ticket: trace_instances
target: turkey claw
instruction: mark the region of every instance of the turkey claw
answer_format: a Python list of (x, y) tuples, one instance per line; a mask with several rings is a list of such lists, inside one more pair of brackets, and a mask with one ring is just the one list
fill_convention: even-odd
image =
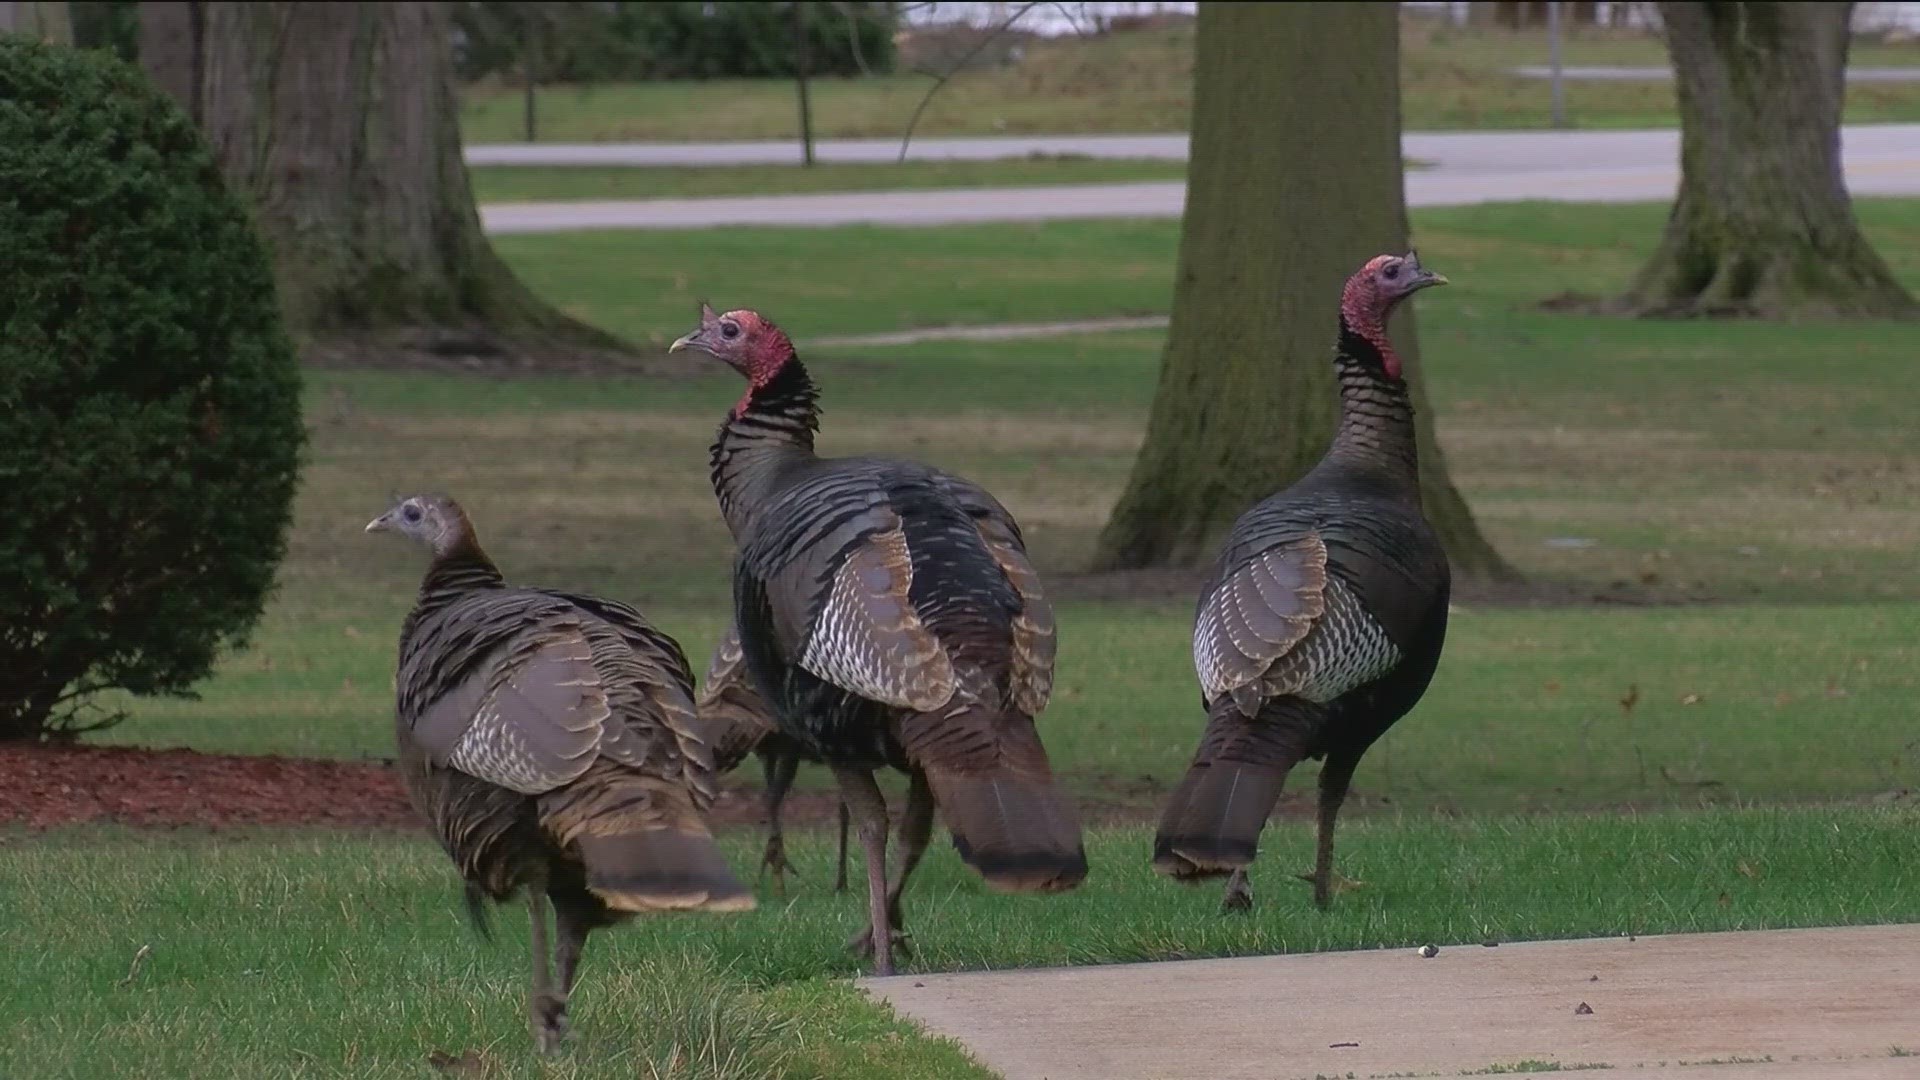
[(1222, 912), (1247, 912), (1253, 908), (1253, 896), (1248, 875), (1243, 868), (1234, 871), (1226, 884), (1222, 900)]
[(778, 895), (785, 896), (785, 876), (790, 873), (796, 877), (800, 876), (785, 855), (783, 837), (776, 834), (768, 837), (761, 864), (761, 876), (763, 880), (768, 871), (772, 872), (774, 879), (774, 888)]
[(1318, 906), (1325, 908), (1332, 898), (1340, 894), (1365, 888), (1366, 882), (1348, 878), (1337, 872), (1333, 872), (1323, 886), (1312, 873), (1294, 876), (1315, 886), (1315, 899)]
[(570, 1026), (566, 1017), (567, 1001), (558, 995), (549, 993), (535, 995), (529, 1006), (532, 1033), (541, 1054), (551, 1056), (560, 1052), (563, 1043), (570, 1034)]
[[(870, 960), (875, 956), (872, 928), (868, 926), (850, 938), (846, 946), (861, 959)], [(900, 958), (911, 958), (911, 946), (908, 936), (904, 930), (895, 927), (891, 932), (893, 955)]]

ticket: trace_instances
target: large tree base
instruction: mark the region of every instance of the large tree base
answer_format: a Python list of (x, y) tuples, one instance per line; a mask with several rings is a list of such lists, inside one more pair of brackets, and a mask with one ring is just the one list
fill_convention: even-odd
[(1857, 262), (1824, 256), (1808, 250), (1775, 248), (1739, 250), (1718, 256), (1690, 255), (1660, 257), (1643, 271), (1633, 290), (1602, 305), (1606, 313), (1636, 317), (1673, 318), (1837, 319), (1852, 318), (1912, 318), (1920, 315), (1920, 308), (1874, 256)]

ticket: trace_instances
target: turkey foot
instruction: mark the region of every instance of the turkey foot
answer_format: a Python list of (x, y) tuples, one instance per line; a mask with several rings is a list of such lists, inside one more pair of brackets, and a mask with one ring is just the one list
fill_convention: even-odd
[(1315, 885), (1315, 903), (1325, 909), (1333, 896), (1365, 888), (1366, 882), (1348, 878), (1337, 871), (1331, 871), (1323, 884), (1313, 873), (1296, 874), (1295, 877)]
[(761, 866), (761, 874), (763, 878), (768, 871), (772, 873), (774, 880), (774, 888), (777, 895), (784, 897), (786, 893), (785, 886), (785, 876), (790, 873), (798, 877), (797, 872), (785, 855), (783, 836), (779, 833), (768, 835)]
[(548, 991), (534, 994), (529, 1005), (531, 1027), (534, 1038), (541, 1053), (549, 1056), (557, 1054), (561, 1050), (563, 1042), (570, 1033), (570, 1027), (566, 1016), (567, 1000), (562, 996)]
[(1247, 912), (1253, 908), (1253, 896), (1247, 871), (1244, 867), (1235, 869), (1230, 876), (1223, 893), (1222, 912)]
[[(875, 955), (873, 931), (870, 924), (848, 939), (847, 947), (863, 960), (872, 960)], [(895, 957), (910, 959), (912, 952), (908, 935), (904, 930), (896, 926), (891, 930), (892, 952)]]

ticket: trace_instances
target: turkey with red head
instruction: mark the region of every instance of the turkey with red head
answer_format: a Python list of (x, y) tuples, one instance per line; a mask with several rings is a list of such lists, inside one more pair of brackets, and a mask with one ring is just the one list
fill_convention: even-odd
[[(867, 854), (870, 923), (853, 947), (872, 955), (876, 972), (891, 974), (905, 884), (927, 845), (936, 805), (963, 860), (997, 891), (1058, 891), (1079, 885), (1087, 870), (1077, 813), (1056, 784), (1034, 723), (1050, 696), (1055, 639), (1052, 612), (1010, 513), (977, 485), (917, 463), (884, 458), (822, 458), (813, 449), (819, 414), (815, 386), (785, 333), (753, 310), (718, 313), (703, 303), (700, 326), (671, 346), (701, 350), (727, 363), (747, 379), (747, 389), (722, 425), (711, 453), (712, 481), (735, 543), (734, 608), (746, 670), (774, 710), (779, 729), (833, 768)], [(887, 809), (873, 773), (884, 766), (900, 769), (910, 778), (898, 871), (890, 884), (886, 878)]]
[(1447, 282), (1409, 254), (1376, 256), (1346, 282), (1341, 301), (1335, 364), (1342, 410), (1331, 447), (1310, 473), (1238, 518), (1197, 605), (1192, 653), (1209, 719), (1192, 765), (1162, 812), (1152, 862), (1158, 871), (1184, 881), (1228, 875), (1224, 907), (1244, 910), (1253, 899), (1246, 869), (1256, 856), (1258, 839), (1290, 770), (1304, 758), (1324, 758), (1319, 784), (1317, 854), (1311, 880), (1316, 904), (1325, 909), (1334, 889), (1332, 857), (1335, 820), (1364, 751), (1422, 697), (1439, 661), (1447, 620), (1451, 570), (1441, 543), (1421, 510), (1413, 414), (1404, 375), (1386, 330), (1392, 308), (1416, 291)]
[[(587, 935), (640, 913), (674, 910), (741, 911), (754, 907), (752, 897), (731, 873), (704, 821), (716, 793), (712, 754), (695, 714), (692, 675), (678, 644), (626, 605), (590, 595), (509, 586), (481, 548), (466, 513), (449, 497), (422, 495), (404, 499), (367, 526), (367, 532), (395, 532), (427, 547), (433, 555), (414, 606), (402, 626), (397, 675), (396, 727), (401, 771), (414, 802), (465, 879), (469, 912), (484, 931), (486, 899), (504, 902), (525, 891), (532, 925), (533, 972), (529, 1011), (534, 1034), (542, 1050), (555, 1051), (566, 1031), (567, 1003)], [(555, 909), (558, 985), (549, 974), (545, 907)]]

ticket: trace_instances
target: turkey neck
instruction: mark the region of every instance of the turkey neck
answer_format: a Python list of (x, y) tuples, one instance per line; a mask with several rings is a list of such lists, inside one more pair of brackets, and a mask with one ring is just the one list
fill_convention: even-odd
[(1348, 470), (1363, 470), (1391, 483), (1402, 496), (1418, 502), (1417, 456), (1413, 410), (1405, 381), (1385, 375), (1385, 362), (1392, 350), (1382, 329), (1368, 333), (1354, 328), (1343, 315), (1335, 365), (1341, 400), (1341, 415), (1326, 462)]
[(421, 585), (415, 613), (426, 613), (444, 606), (466, 594), (477, 590), (505, 588), (504, 577), (470, 535), (455, 541), (445, 552), (437, 552)]
[(798, 357), (793, 355), (769, 380), (755, 383), (722, 426), (710, 456), (712, 482), (730, 530), (736, 538), (743, 535), (753, 508), (763, 503), (793, 468), (817, 460), (813, 447), (819, 412), (816, 387)]

